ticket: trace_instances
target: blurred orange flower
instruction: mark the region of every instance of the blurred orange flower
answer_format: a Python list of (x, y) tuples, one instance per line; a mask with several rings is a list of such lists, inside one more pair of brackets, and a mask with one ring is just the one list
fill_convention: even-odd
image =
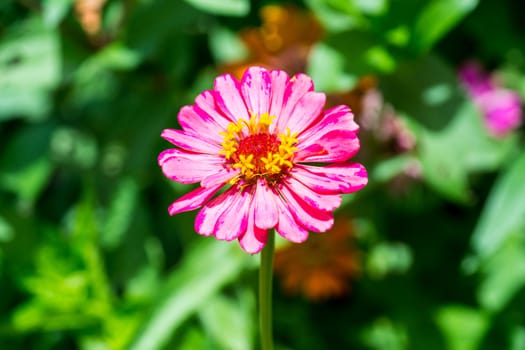
[(307, 241), (299, 245), (288, 245), (276, 251), (274, 265), (275, 274), (280, 280), (284, 290), (291, 294), (303, 294), (308, 300), (318, 301), (345, 296), (349, 292), (351, 279), (358, 276), (360, 268), (357, 250), (354, 245), (353, 229), (348, 219), (341, 217), (335, 220), (334, 228), (323, 234), (311, 235)]
[(78, 21), (80, 22), (82, 28), (88, 36), (93, 37), (99, 34), (101, 28), (101, 24), (102, 10), (106, 0), (75, 0), (75, 9)]
[(281, 69), (292, 75), (305, 71), (307, 61), (311, 46), (321, 38), (323, 34), (322, 27), (312, 14), (293, 6), (285, 6), (269, 5), (261, 9), (262, 26), (257, 28), (248, 28), (240, 33), (241, 39), (248, 49), (250, 55), (246, 61), (233, 63), (222, 67), (222, 71), (231, 73), (238, 78), (242, 76), (247, 67), (255, 65), (261, 66), (271, 69)]

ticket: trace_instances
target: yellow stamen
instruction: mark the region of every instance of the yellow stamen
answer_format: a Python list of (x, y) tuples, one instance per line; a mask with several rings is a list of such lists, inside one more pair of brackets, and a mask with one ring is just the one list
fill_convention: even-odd
[[(273, 121), (276, 117), (265, 113), (260, 115), (250, 112), (250, 118), (248, 121), (244, 119), (240, 119), (236, 122), (230, 123), (225, 131), (220, 133), (223, 136), (222, 149), (219, 154), (224, 155), (225, 159), (232, 160), (231, 167), (235, 169), (240, 169), (240, 174), (236, 177), (230, 180), (230, 184), (237, 184), (242, 179), (246, 182), (250, 182), (254, 179), (260, 177), (269, 177), (275, 182), (275, 176), (289, 170), (293, 167), (293, 159), (294, 153), (299, 149), (294, 145), (298, 142), (296, 133), (292, 134), (289, 128), (278, 136), (269, 134), (269, 128)], [(268, 148), (267, 156), (261, 156), (257, 147), (257, 142), (261, 142), (260, 147)], [(247, 144), (243, 142), (255, 142), (255, 146), (246, 146)], [(256, 154), (248, 153), (252, 148)], [(251, 141), (247, 141), (247, 138), (252, 138)]]

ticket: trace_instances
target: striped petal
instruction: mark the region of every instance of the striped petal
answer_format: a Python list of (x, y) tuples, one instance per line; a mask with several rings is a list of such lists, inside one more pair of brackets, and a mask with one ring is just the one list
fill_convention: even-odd
[(169, 206), (168, 211), (170, 215), (174, 215), (183, 212), (190, 211), (196, 209), (200, 207), (212, 197), (223, 185), (217, 185), (209, 188), (200, 187), (192, 191), (181, 197), (174, 202)]
[(276, 200), (277, 204), (278, 212), (278, 224), (276, 227), (276, 232), (284, 238), (292, 242), (301, 243), (305, 241), (308, 237), (308, 230), (304, 228), (301, 224), (299, 224), (292, 214), (289, 206), (280, 198)]
[(239, 237), (239, 243), (242, 249), (251, 254), (255, 254), (260, 252), (263, 248), (267, 240), (268, 234), (267, 230), (258, 228), (255, 224), (255, 214), (256, 216), (254, 201), (252, 201), (249, 211), (248, 216), (248, 222), (246, 232)]
[(289, 190), (286, 186), (282, 186), (280, 190), (288, 208), (294, 217), (295, 220), (308, 230), (316, 232), (325, 232), (331, 228), (333, 224), (333, 217), (331, 213), (313, 207), (300, 198), (295, 194)]
[(315, 191), (321, 193), (341, 193), (348, 194), (362, 189), (368, 183), (368, 177), (366, 169), (360, 164), (356, 163), (340, 164), (321, 167), (319, 166), (299, 165), (295, 166), (291, 173), (294, 177)]
[(255, 211), (255, 224), (258, 228), (265, 229), (270, 229), (274, 227), (277, 223), (278, 219), (277, 207), (274, 199), (277, 195), (267, 184), (265, 180), (259, 179), (256, 186), (254, 199), (255, 201), (254, 205)]
[(261, 67), (249, 67), (244, 74), (241, 83), (241, 89), (244, 100), (249, 110), (257, 115), (267, 114), (269, 110), (271, 87), (271, 80), (269, 72), (265, 69)]
[(240, 91), (240, 84), (231, 74), (226, 74), (216, 78), (214, 86), (214, 96), (217, 105), (226, 116), (233, 121), (237, 121), (240, 119), (248, 120), (250, 116), (247, 108)]
[(212, 154), (218, 154), (222, 147), (218, 144), (211, 143), (210, 141), (201, 136), (203, 134), (194, 134), (188, 131), (177, 130), (173, 129), (165, 129), (160, 136), (173, 144), (179, 147), (192, 152)]
[(188, 184), (199, 182), (204, 178), (223, 169), (223, 162), (220, 157), (203, 154), (191, 153), (176, 149), (169, 149), (162, 152), (158, 158), (158, 162), (165, 176), (173, 180), (181, 183)]

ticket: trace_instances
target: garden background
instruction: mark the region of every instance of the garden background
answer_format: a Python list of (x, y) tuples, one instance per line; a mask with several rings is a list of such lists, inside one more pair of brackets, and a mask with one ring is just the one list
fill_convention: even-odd
[[(258, 256), (247, 255), (236, 244), (197, 235), (193, 228), (194, 212), (169, 217), (167, 206), (192, 187), (165, 180), (157, 163), (157, 154), (170, 145), (159, 136), (163, 128), (177, 128), (177, 111), (204, 89), (210, 89), (216, 75), (228, 72), (239, 77), (250, 64), (310, 74), (318, 90), (328, 93), (328, 103), (350, 105), (360, 126), (361, 150), (355, 159), (366, 166), (370, 180), (365, 190), (346, 196), (342, 207), (336, 211), (336, 226), (329, 233), (312, 233), (306, 244), (292, 245), (278, 241), (274, 285), (274, 328), (276, 349), (452, 349), (525, 349), (525, 163), (523, 128), (518, 127), (525, 90), (525, 2), (506, 0), (312, 0), (284, 2), (236, 0), (5, 0), (0, 3), (0, 349), (198, 349), (237, 350), (258, 348), (256, 295)], [(479, 95), (462, 73), (469, 68), (489, 82), (489, 95)], [(505, 125), (496, 131), (488, 119), (493, 117)]]

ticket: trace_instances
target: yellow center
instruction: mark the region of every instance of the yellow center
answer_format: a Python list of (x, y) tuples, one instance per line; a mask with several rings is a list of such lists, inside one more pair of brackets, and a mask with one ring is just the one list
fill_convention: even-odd
[(222, 144), (223, 149), (220, 152), (229, 163), (232, 168), (240, 169), (240, 174), (229, 182), (234, 184), (241, 180), (246, 184), (254, 184), (258, 178), (264, 177), (270, 185), (274, 184), (293, 167), (293, 160), (294, 152), (298, 150), (295, 146), (297, 142), (297, 134), (292, 134), (288, 127), (285, 132), (278, 135), (269, 132), (269, 127), (275, 117), (271, 116), (266, 113), (259, 116), (251, 112), (250, 120), (241, 119), (234, 123), (230, 123), (225, 132), (220, 132), (224, 138)]

